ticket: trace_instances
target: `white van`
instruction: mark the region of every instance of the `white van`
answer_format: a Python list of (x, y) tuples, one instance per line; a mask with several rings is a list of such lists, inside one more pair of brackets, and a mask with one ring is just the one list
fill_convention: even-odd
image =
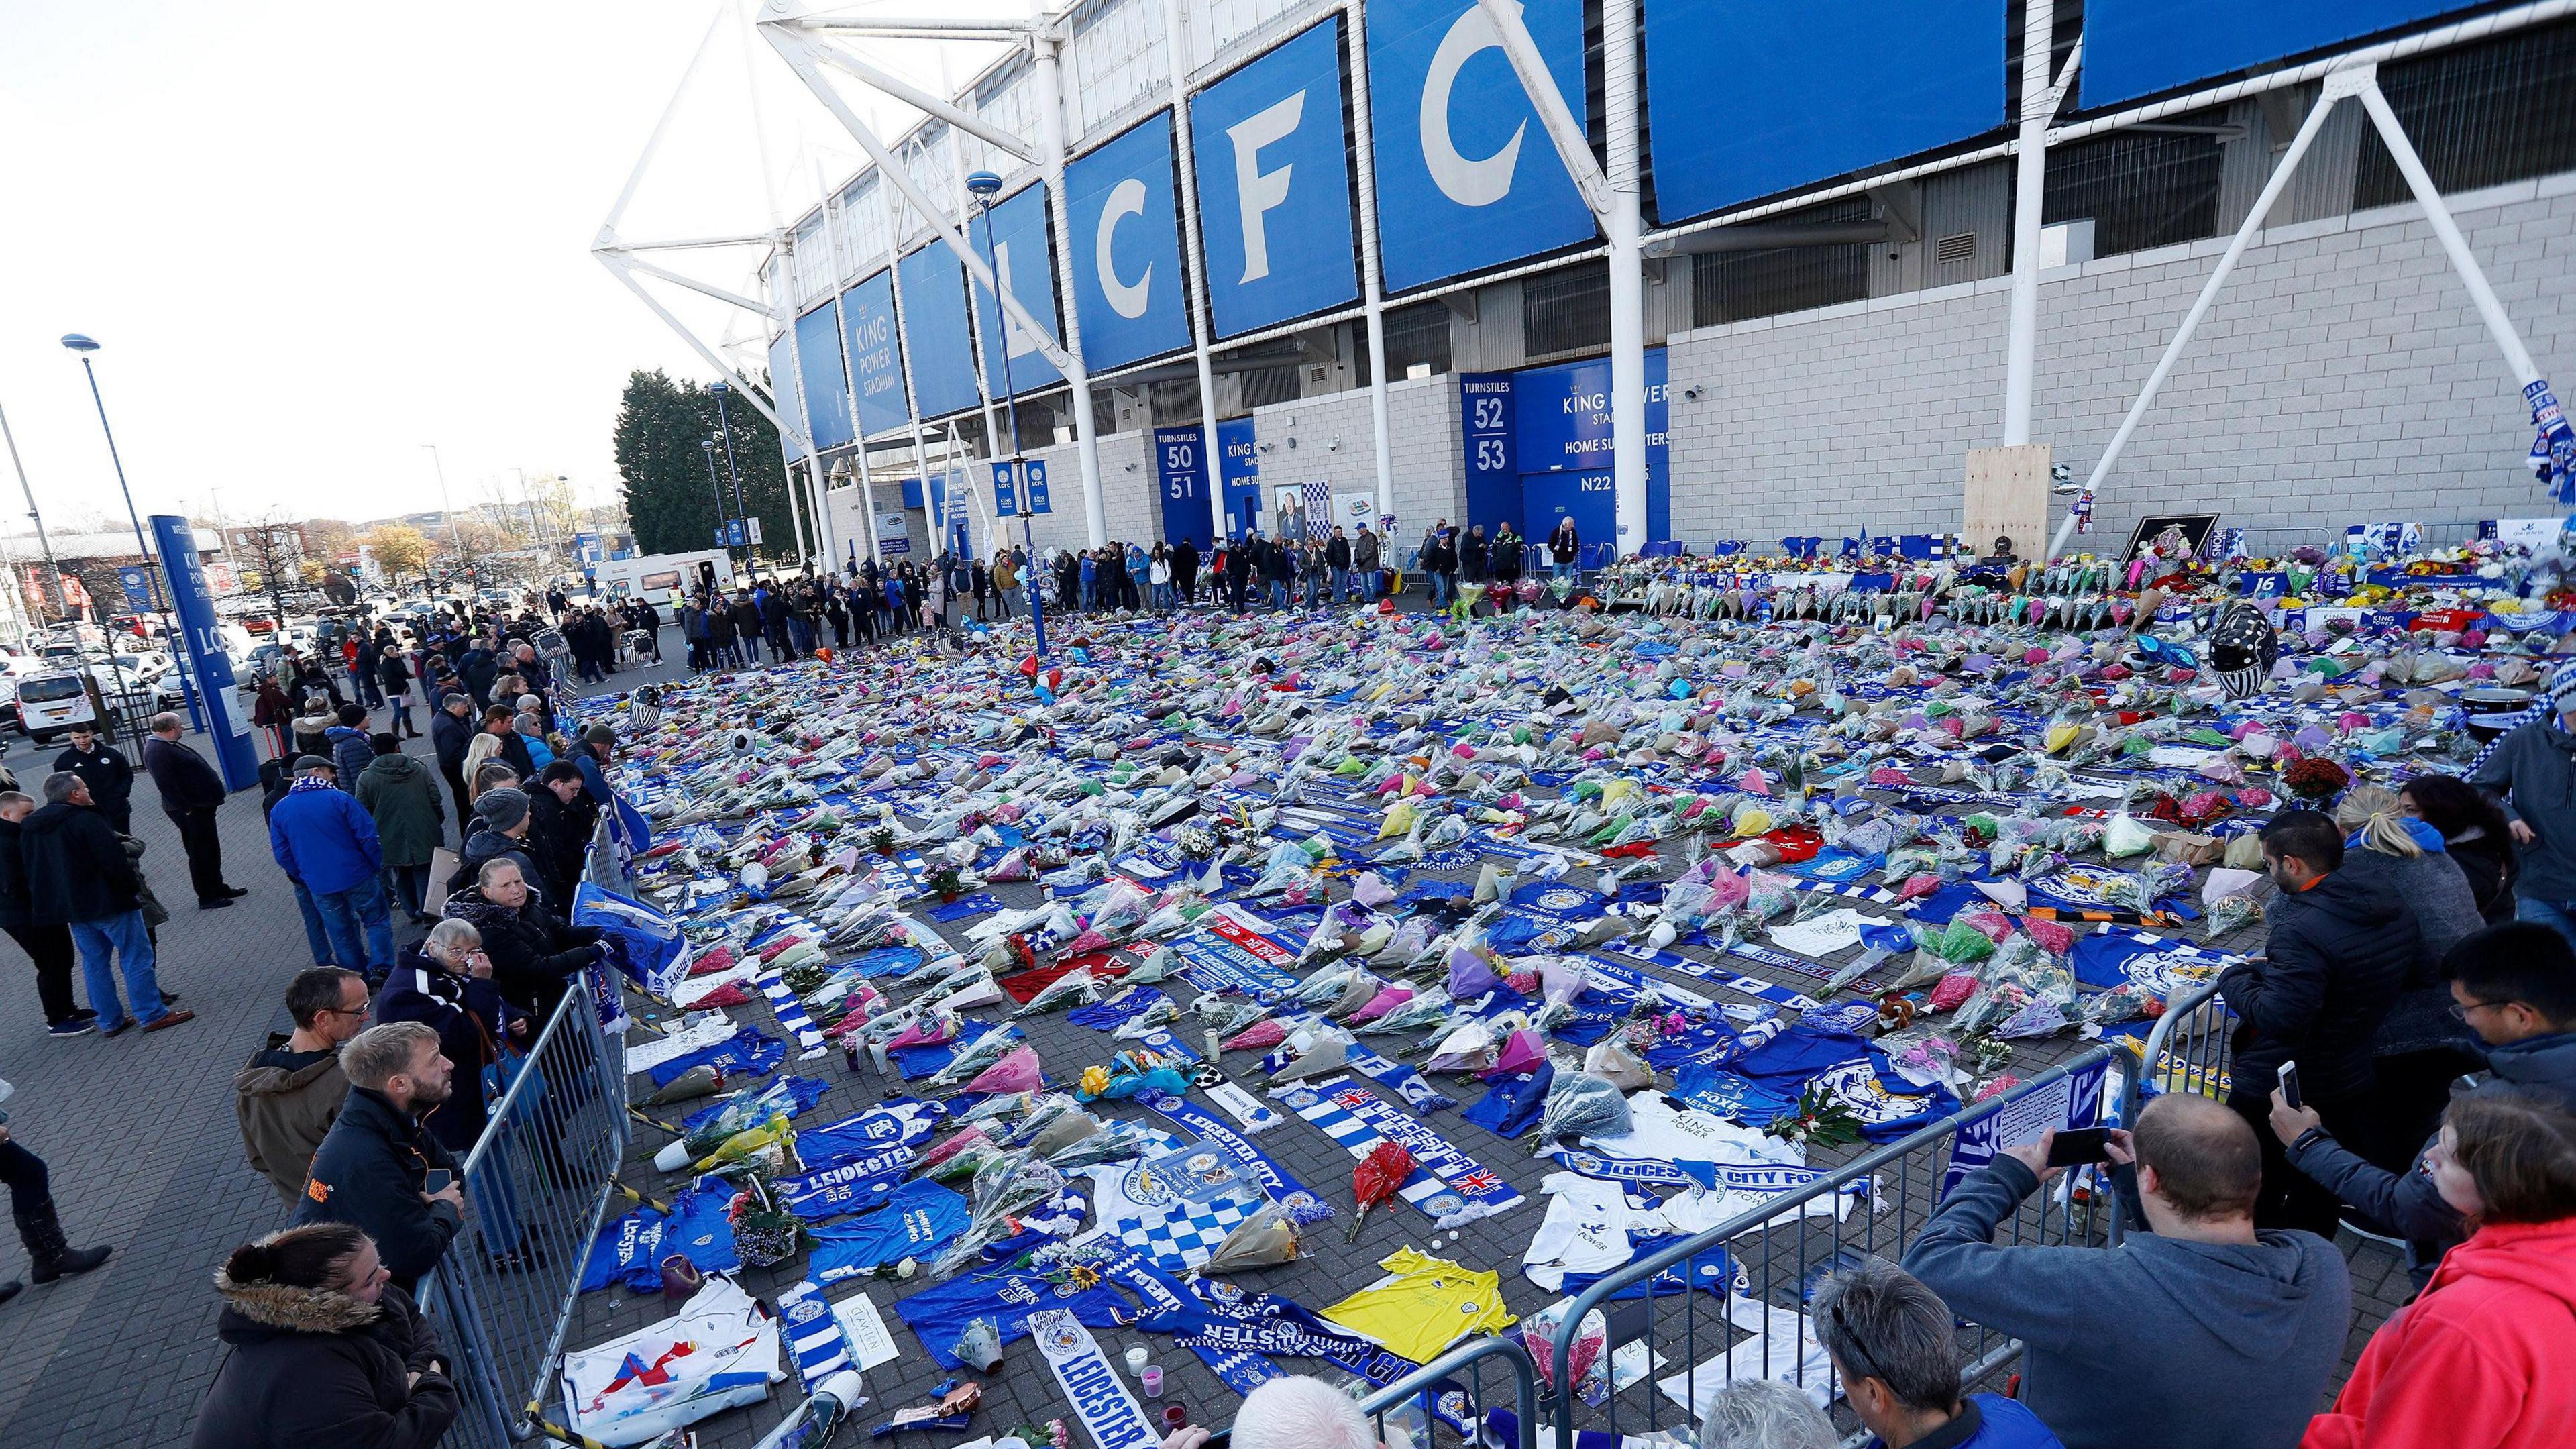
[(602, 562), (593, 577), (596, 594), (604, 601), (642, 599), (667, 612), (685, 599), (711, 571), (715, 588), (726, 591), (734, 587), (735, 575), (731, 560), (723, 550), (648, 555)]
[(96, 727), (107, 715), (94, 682), (86, 673), (69, 670), (49, 670), (22, 675), (16, 682), (20, 729), (41, 746), (75, 725), (87, 724)]

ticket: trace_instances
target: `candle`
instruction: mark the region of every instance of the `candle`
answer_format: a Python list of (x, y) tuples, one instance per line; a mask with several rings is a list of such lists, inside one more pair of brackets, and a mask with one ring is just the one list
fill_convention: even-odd
[(1141, 1371), (1143, 1390), (1147, 1397), (1159, 1397), (1163, 1383), (1163, 1370), (1157, 1365), (1148, 1364)]
[(1138, 1346), (1127, 1349), (1124, 1356), (1127, 1369), (1132, 1374), (1140, 1374), (1146, 1367), (1149, 1357), (1149, 1351), (1146, 1347)]

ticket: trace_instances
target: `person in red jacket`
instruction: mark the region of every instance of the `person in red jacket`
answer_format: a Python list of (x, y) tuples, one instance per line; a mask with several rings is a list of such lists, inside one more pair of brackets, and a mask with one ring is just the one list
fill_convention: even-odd
[(2554, 1100), (2516, 1091), (2462, 1097), (2453, 1103), (2424, 1164), (2442, 1198), (2478, 1227), (2474, 1234), (2445, 1254), (2426, 1291), (2374, 1334), (2331, 1412), (2312, 1419), (2301, 1449), (2372, 1449), (2438, 1445), (2445, 1449), (2562, 1449), (2576, 1440), (2576, 1254), (2576, 1116)]

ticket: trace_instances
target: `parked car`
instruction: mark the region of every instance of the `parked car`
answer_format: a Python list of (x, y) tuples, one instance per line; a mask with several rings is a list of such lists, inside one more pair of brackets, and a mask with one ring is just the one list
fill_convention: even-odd
[(75, 724), (97, 724), (109, 716), (95, 684), (85, 673), (73, 670), (51, 670), (22, 677), (17, 682), (16, 695), (20, 729), (39, 745), (47, 744)]

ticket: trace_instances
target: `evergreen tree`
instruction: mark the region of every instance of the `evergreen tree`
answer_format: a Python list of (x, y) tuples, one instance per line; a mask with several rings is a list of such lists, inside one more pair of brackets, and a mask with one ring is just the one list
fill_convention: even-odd
[[(688, 552), (711, 548), (720, 519), (734, 516), (733, 480), (722, 441), (714, 457), (715, 487), (711, 489), (705, 441), (721, 438), (716, 396), (692, 380), (673, 381), (662, 371), (631, 372), (615, 428), (614, 444), (628, 515), (640, 550), (649, 553)], [(743, 509), (761, 520), (764, 559), (791, 565), (798, 546), (777, 429), (735, 389), (721, 410), (731, 443), (732, 466), (739, 471)], [(807, 549), (812, 550), (811, 521), (807, 522)]]

